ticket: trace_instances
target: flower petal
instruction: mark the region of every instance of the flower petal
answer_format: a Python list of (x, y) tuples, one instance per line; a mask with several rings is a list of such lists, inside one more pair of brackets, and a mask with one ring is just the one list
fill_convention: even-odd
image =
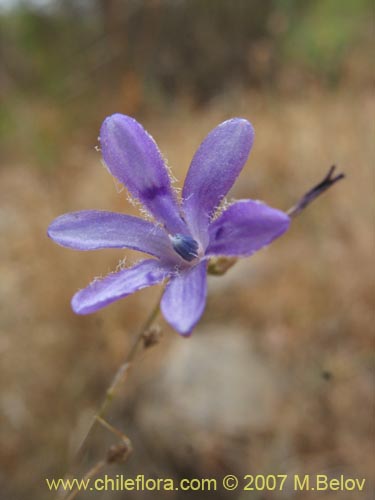
[(159, 150), (154, 140), (135, 119), (125, 115), (115, 114), (104, 120), (100, 133), (100, 139), (103, 158), (112, 175), (125, 185), (131, 194), (142, 202), (142, 203), (158, 220), (164, 224), (171, 233), (186, 233), (186, 226), (180, 216), (178, 206), (172, 189), (168, 172)]
[(167, 286), (161, 301), (161, 310), (167, 322), (182, 335), (189, 335), (199, 320), (205, 308), (207, 289), (207, 274), (206, 269), (207, 265), (207, 261), (202, 261), (197, 265), (187, 270), (181, 271), (181, 274), (176, 275), (171, 278)]
[(49, 237), (62, 246), (80, 250), (91, 250), (105, 248), (128, 248), (144, 252), (162, 258), (173, 254), (171, 244), (165, 231), (152, 223), (134, 216), (104, 211), (86, 210), (64, 214), (53, 221), (49, 227), (47, 233)]
[(235, 118), (224, 122), (210, 132), (197, 151), (190, 166), (185, 182), (182, 195), (183, 199), (183, 210), (187, 221), (195, 237), (205, 246), (207, 242), (207, 229), (210, 218), (222, 199), (230, 189), (247, 160), (254, 138), (253, 126), (245, 119)]
[(205, 255), (247, 256), (272, 242), (276, 238), (282, 235), (288, 228), (290, 223), (290, 219), (287, 214), (281, 211), (270, 207), (258, 201), (248, 200), (241, 200), (228, 207), (218, 219), (211, 223), (209, 227), (209, 244)]
[(154, 285), (164, 280), (168, 275), (170, 271), (161, 265), (159, 261), (155, 259), (150, 259), (141, 261), (131, 268), (126, 269), (108, 275), (104, 278), (93, 282), (87, 287), (81, 290), (74, 295), (71, 303), (73, 311), (78, 314), (88, 314), (96, 311), (119, 299), (131, 294), (143, 288)]

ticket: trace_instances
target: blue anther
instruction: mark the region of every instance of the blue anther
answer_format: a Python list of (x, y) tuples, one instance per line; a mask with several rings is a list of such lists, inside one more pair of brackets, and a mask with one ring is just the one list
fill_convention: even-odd
[(187, 235), (180, 234), (170, 235), (170, 240), (175, 251), (185, 260), (189, 262), (195, 259), (198, 255), (198, 249), (199, 245), (193, 238)]

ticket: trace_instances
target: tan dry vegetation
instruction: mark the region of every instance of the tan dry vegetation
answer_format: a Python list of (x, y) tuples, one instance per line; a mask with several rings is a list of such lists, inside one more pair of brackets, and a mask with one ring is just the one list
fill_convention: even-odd
[[(347, 179), (309, 208), (283, 238), (255, 256), (239, 263), (222, 278), (210, 278), (210, 291), (206, 313), (190, 340), (182, 339), (164, 324), (164, 341), (141, 359), (108, 417), (134, 440), (135, 451), (129, 464), (113, 471), (133, 476), (138, 473), (178, 477), (219, 476), (228, 473), (343, 473), (373, 481), (374, 391), (371, 351), (373, 344), (373, 178), (369, 168), (373, 160), (373, 96), (343, 91), (293, 97), (253, 94), (214, 103), (208, 110), (191, 112), (185, 107), (168, 115), (145, 118), (144, 124), (157, 140), (181, 186), (192, 155), (207, 132), (220, 121), (236, 114), (252, 120), (256, 130), (255, 145), (249, 161), (230, 196), (258, 198), (286, 210), (300, 195), (322, 177), (332, 162), (347, 174)], [(101, 165), (98, 152), (80, 150), (77, 144), (66, 150), (65, 166), (47, 175), (25, 165), (11, 165), (0, 172), (1, 282), (0, 355), (0, 479), (4, 499), (51, 498), (43, 478), (63, 476), (71, 454), (123, 357), (133, 333), (142, 322), (159, 294), (156, 289), (145, 290), (89, 317), (77, 317), (70, 311), (70, 296), (93, 278), (113, 270), (127, 252), (109, 251), (78, 253), (57, 247), (45, 235), (48, 223), (60, 213), (86, 208), (99, 208), (136, 213)], [(93, 440), (91, 461), (105, 453), (108, 438), (103, 431)], [(136, 260), (136, 254), (128, 252), (128, 263)], [(320, 498), (337, 498), (335, 491)], [(141, 494), (128, 494), (127, 498), (141, 498)], [(306, 493), (297, 498), (314, 498)]]

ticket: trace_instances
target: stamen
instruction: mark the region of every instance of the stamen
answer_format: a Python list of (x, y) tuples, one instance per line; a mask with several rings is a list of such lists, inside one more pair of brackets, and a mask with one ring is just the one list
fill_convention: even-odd
[(178, 254), (185, 260), (189, 262), (195, 259), (198, 255), (198, 251), (199, 245), (191, 236), (187, 235), (179, 234), (169, 236), (172, 243), (173, 248), (176, 252)]

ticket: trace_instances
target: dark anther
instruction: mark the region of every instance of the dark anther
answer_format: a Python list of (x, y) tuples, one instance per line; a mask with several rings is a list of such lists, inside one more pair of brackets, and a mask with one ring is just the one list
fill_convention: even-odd
[(174, 249), (183, 259), (189, 262), (195, 259), (198, 255), (198, 249), (199, 245), (191, 236), (180, 234), (176, 234), (170, 237), (171, 242)]
[(287, 211), (287, 213), (290, 217), (294, 217), (297, 215), (307, 206), (315, 199), (337, 182), (345, 177), (343, 173), (333, 176), (336, 167), (334, 164), (329, 170), (327, 174), (324, 179), (305, 194), (292, 208)]

